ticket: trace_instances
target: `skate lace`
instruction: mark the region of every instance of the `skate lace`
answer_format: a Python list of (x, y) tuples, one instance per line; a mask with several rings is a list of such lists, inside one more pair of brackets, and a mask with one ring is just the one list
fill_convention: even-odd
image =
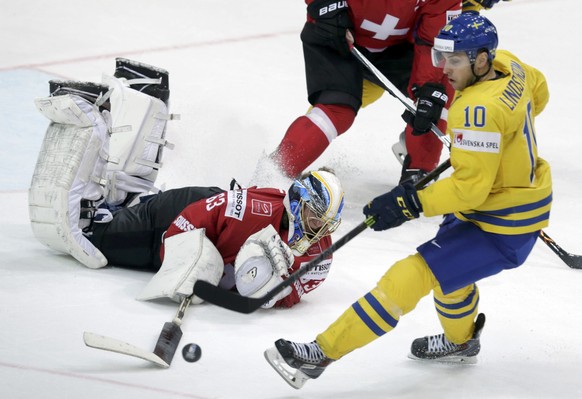
[(326, 359), (326, 358), (317, 342), (314, 341), (310, 343), (300, 343), (290, 342), (294, 350), (294, 354), (296, 358), (303, 361), (308, 363), (317, 364), (321, 362)]
[(438, 335), (428, 337), (428, 353), (434, 353), (445, 352), (443, 353), (451, 352), (457, 349), (459, 346), (447, 340), (443, 333)]

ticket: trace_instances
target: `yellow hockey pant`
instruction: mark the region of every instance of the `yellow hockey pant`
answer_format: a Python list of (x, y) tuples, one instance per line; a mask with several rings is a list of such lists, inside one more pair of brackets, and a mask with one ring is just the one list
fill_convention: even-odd
[(460, 344), (469, 340), (472, 336), (474, 328), (474, 320), (478, 311), (479, 294), (476, 285), (472, 284), (446, 295), (442, 291), (436, 279), (421, 255), (417, 253), (395, 263), (378, 282), (377, 286), (354, 303), (334, 322), (323, 332), (317, 336), (317, 341), (328, 358), (337, 360), (348, 353), (367, 344), (395, 328), (401, 316), (413, 310), (421, 298), (433, 291), (436, 310), (447, 339), (454, 343)]

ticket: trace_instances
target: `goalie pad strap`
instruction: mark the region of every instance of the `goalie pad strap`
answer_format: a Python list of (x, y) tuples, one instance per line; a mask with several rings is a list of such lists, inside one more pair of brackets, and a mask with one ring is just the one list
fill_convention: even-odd
[(142, 159), (138, 159), (134, 161), (136, 164), (146, 166), (157, 169), (161, 168), (161, 167), (163, 164)]
[(132, 79), (126, 80), (127, 84), (130, 86), (138, 84), (161, 84), (162, 82), (162, 78), (134, 78), (136, 79)]
[(130, 132), (132, 131), (132, 126), (128, 125), (123, 126), (112, 127), (109, 131), (113, 134), (119, 133)]
[(112, 93), (113, 89), (109, 89), (105, 94), (100, 94), (97, 98), (95, 102), (96, 107), (100, 107), (108, 101)]

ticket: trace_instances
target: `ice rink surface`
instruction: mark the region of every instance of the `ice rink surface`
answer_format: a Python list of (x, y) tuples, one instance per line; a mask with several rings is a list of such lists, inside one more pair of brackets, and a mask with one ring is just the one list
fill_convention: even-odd
[[(422, 218), (385, 233), (365, 232), (337, 252), (328, 281), (290, 310), (261, 310), (247, 316), (206, 304), (192, 307), (184, 318), (182, 345), (193, 341), (202, 347), (202, 360), (187, 364), (178, 353), (169, 369), (163, 370), (136, 359), (84, 347), (81, 334), (87, 330), (120, 339), (151, 350), (163, 324), (173, 318), (177, 306), (170, 302), (141, 302), (134, 299), (152, 275), (113, 267), (93, 271), (35, 241), (28, 223), (27, 191), (47, 122), (34, 108), (33, 98), (47, 96), (49, 78), (100, 81), (102, 73), (112, 74), (116, 57), (126, 57), (167, 69), (170, 73), (171, 112), (181, 114), (181, 121), (170, 122), (167, 138), (177, 145), (175, 150), (167, 151), (157, 184), (169, 188), (188, 185), (217, 185), (226, 188), (233, 176), (245, 185), (251, 180), (258, 158), (274, 149), (290, 123), (307, 109), (301, 48), (298, 36), (304, 20), (304, 2), (297, 0), (196, 0), (50, 1), (33, 0), (0, 2), (0, 230), (0, 398), (66, 399), (225, 398), (241, 399), (286, 398), (348, 399), (421, 398), (582, 398), (582, 270), (570, 269), (540, 241), (524, 266), (480, 282), (480, 310), (488, 315), (478, 365), (465, 367), (426, 364), (406, 358), (412, 338), (441, 332), (432, 302), (429, 296), (389, 334), (332, 365), (318, 380), (308, 382), (301, 391), (292, 390), (266, 363), (261, 352), (281, 337), (299, 341), (311, 340), (362, 295), (369, 290), (393, 262), (409, 254), (435, 233), (439, 218)], [(552, 100), (536, 122), (540, 155), (551, 163), (554, 181), (554, 203), (549, 234), (568, 251), (582, 254), (582, 188), (580, 116), (582, 87), (577, 29), (582, 4), (577, 0), (517, 0), (499, 4), (486, 14), (499, 28), (501, 48), (508, 49), (546, 74)], [(314, 166), (331, 165), (345, 183), (347, 208), (337, 239), (363, 220), (360, 209), (367, 201), (396, 185), (400, 169), (390, 150), (403, 126), (401, 104), (387, 95), (369, 108), (362, 110), (351, 131), (337, 139)]]

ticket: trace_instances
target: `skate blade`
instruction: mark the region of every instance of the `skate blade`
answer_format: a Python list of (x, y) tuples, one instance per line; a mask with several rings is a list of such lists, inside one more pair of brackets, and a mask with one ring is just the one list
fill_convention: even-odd
[(266, 360), (273, 368), (289, 385), (295, 389), (299, 389), (302, 388), (306, 381), (310, 379), (309, 377), (299, 370), (290, 368), (285, 361), (281, 356), (275, 347), (265, 350), (264, 355)]
[(426, 359), (417, 357), (411, 353), (409, 353), (407, 358), (424, 362), (442, 363), (449, 364), (477, 364), (477, 356), (449, 356), (440, 358), (430, 359)]

